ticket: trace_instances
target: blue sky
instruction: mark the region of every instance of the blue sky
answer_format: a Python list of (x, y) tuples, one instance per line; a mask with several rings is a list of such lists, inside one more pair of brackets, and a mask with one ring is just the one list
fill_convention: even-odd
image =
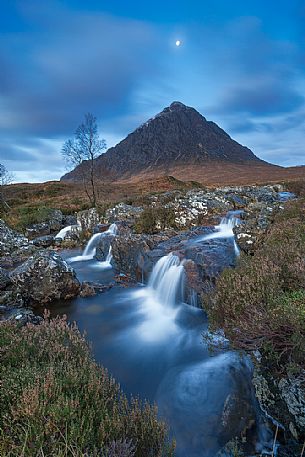
[[(248, 146), (260, 157), (268, 161), (285, 166), (305, 164), (304, 132), (305, 128), (305, 1), (295, 0), (230, 0), (147, 1), (117, 0), (43, 0), (0, 1), (0, 159), (15, 176), (17, 181), (39, 181), (57, 179), (66, 171), (59, 151), (65, 139), (71, 136), (85, 113), (90, 111), (98, 117), (101, 135), (107, 140), (108, 146), (112, 146), (140, 124), (176, 100), (198, 109), (205, 117), (216, 122), (238, 141)], [(177, 38), (183, 42), (179, 48), (174, 45)]]

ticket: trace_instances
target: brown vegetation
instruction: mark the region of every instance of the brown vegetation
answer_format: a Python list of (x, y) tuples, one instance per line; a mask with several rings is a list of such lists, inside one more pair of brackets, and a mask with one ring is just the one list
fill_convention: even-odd
[(278, 214), (263, 243), (253, 257), (242, 257), (236, 269), (225, 271), (219, 278), (216, 285), (216, 289), (207, 301), (207, 308), (211, 323), (214, 328), (222, 327), (235, 348), (250, 350), (260, 350), (270, 366), (276, 371), (298, 371), (305, 368), (305, 211), (305, 200), (301, 200), (287, 204), (286, 209)]
[(173, 444), (167, 441), (165, 424), (157, 420), (156, 409), (147, 403), (142, 404), (136, 399), (127, 400), (114, 379), (110, 377), (105, 369), (98, 366), (91, 358), (89, 347), (75, 325), (70, 327), (64, 319), (57, 318), (52, 320), (45, 319), (41, 325), (18, 328), (16, 324), (6, 322), (0, 324), (0, 354), (1, 358), (0, 373), (1, 384), (0, 395), (0, 455), (4, 457), (31, 456), (112, 457), (116, 456), (127, 457), (165, 457), (173, 454)]

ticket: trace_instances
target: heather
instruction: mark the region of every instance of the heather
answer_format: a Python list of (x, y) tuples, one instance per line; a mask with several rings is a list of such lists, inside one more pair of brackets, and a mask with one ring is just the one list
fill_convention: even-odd
[(38, 326), (30, 325), (20, 328), (16, 324), (5, 322), (0, 325), (1, 364), (0, 369), (1, 388), (0, 393), (0, 455), (4, 457), (9, 456), (89, 456), (152, 457), (173, 455), (173, 444), (168, 441), (166, 425), (158, 420), (156, 408), (133, 397), (129, 402), (113, 378), (91, 358), (89, 346), (75, 325), (69, 325), (64, 318), (49, 319), (47, 318)]
[(300, 200), (288, 203), (283, 211), (279, 212), (253, 257), (249, 256), (242, 256), (236, 269), (225, 270), (217, 281), (215, 291), (205, 300), (212, 328), (222, 328), (234, 347), (251, 351), (259, 350), (266, 364), (275, 373), (298, 373), (305, 368), (305, 214), (305, 200)]

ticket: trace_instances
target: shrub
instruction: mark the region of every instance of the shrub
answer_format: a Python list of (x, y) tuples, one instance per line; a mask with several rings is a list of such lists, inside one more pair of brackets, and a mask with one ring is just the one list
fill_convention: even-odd
[[(218, 278), (215, 289), (206, 299), (206, 304), (212, 328), (222, 327), (226, 335), (231, 341), (234, 347), (251, 350), (260, 349), (268, 364), (272, 364), (275, 371), (283, 370), (285, 366), (289, 369), (298, 370), (305, 368), (305, 223), (303, 211), (304, 202), (295, 202), (276, 218), (263, 243), (253, 257), (242, 257), (236, 269), (227, 270)], [(294, 219), (289, 218), (293, 212)]]
[(97, 365), (91, 358), (89, 347), (75, 325), (69, 326), (65, 319), (56, 318), (52, 320), (45, 319), (40, 326), (28, 325), (20, 329), (13, 323), (1, 323), (0, 330), (1, 364), (0, 371), (1, 386), (0, 393), (0, 455), (4, 457), (9, 456), (97, 456), (120, 455), (124, 457), (165, 456), (173, 455), (173, 445), (167, 441), (165, 425), (157, 420), (156, 409), (147, 403), (141, 404), (139, 400), (134, 398), (128, 401), (116, 382), (110, 377), (105, 369)]
[(146, 207), (139, 217), (135, 226), (136, 233), (145, 233), (152, 234), (168, 228), (176, 228), (175, 217), (175, 213), (173, 209), (169, 208), (157, 207), (154, 208), (150, 207)]
[(285, 183), (285, 187), (291, 192), (292, 192), (298, 196), (303, 197), (305, 196), (305, 179), (301, 179), (299, 180), (287, 182)]

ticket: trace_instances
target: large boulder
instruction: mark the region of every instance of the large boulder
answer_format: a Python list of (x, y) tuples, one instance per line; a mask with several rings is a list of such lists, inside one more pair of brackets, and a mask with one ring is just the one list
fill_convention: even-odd
[(39, 251), (11, 273), (10, 277), (16, 289), (26, 304), (36, 305), (49, 303), (54, 300), (62, 299), (66, 300), (77, 296), (80, 290), (80, 284), (73, 269), (54, 251)]
[(287, 437), (291, 436), (300, 443), (304, 442), (305, 436), (305, 370), (297, 375), (291, 375), (279, 378), (273, 376), (268, 367), (264, 366), (264, 364), (259, 362), (260, 358), (255, 360), (255, 368), (252, 381), (255, 388), (256, 395), (261, 407), (269, 416), (274, 418), (281, 426), (285, 431)]
[(54, 242), (54, 236), (52, 235), (47, 235), (39, 237), (38, 237), (32, 240), (31, 243), (35, 246), (39, 247), (40, 248), (47, 248), (51, 246)]
[(27, 237), (31, 239), (33, 239), (37, 237), (45, 236), (50, 234), (50, 225), (46, 222), (40, 222), (42, 223), (33, 224), (30, 226), (26, 228), (25, 232)]
[(112, 241), (112, 249), (113, 261), (117, 270), (126, 274), (130, 275), (131, 278), (135, 280), (141, 281), (142, 277), (143, 268), (147, 255), (151, 248), (148, 243), (148, 237), (141, 235), (132, 235), (125, 237), (115, 237)]
[(52, 209), (49, 214), (48, 217), (48, 222), (51, 232), (57, 231), (61, 229), (63, 222), (63, 215), (61, 211), (57, 209)]
[(83, 231), (88, 231), (92, 232), (95, 226), (99, 224), (100, 220), (100, 218), (96, 208), (90, 208), (90, 209), (78, 212), (77, 215), (77, 224), (80, 225)]
[(112, 223), (118, 220), (135, 220), (143, 212), (143, 208), (141, 207), (137, 207), (130, 205), (129, 205), (122, 202), (111, 208), (106, 211), (106, 213), (105, 218), (107, 222)]
[(0, 256), (10, 255), (14, 250), (28, 246), (28, 240), (26, 237), (7, 226), (4, 221), (0, 219)]

